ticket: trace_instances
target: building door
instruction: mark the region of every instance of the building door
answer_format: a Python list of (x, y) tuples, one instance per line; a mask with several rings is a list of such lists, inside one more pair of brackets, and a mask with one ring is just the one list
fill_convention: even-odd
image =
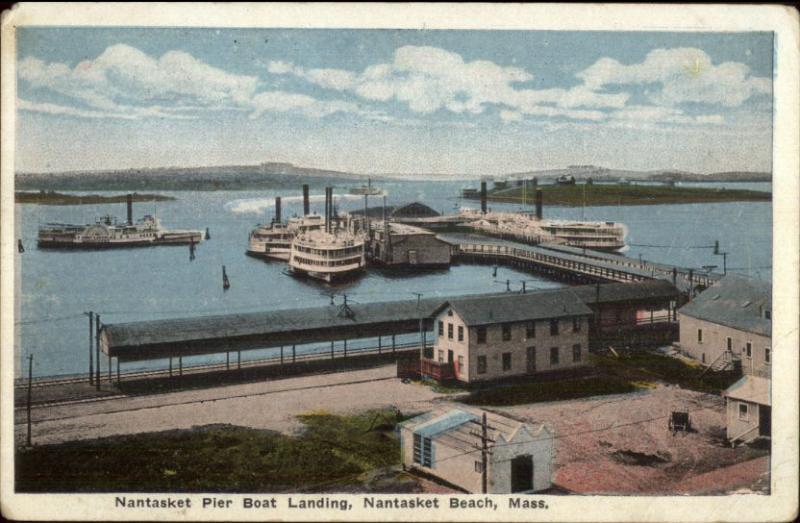
[(528, 347), (526, 353), (526, 365), (527, 373), (531, 374), (536, 372), (536, 354), (535, 347)]
[(771, 406), (759, 405), (759, 436), (771, 436)]
[(533, 490), (533, 459), (531, 455), (522, 455), (511, 460), (511, 493), (524, 492)]
[(452, 364), (454, 360), (454, 355), (453, 350), (448, 350), (448, 363)]

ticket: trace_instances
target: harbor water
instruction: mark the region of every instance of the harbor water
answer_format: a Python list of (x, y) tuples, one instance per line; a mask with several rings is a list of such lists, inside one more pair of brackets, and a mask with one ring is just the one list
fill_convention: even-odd
[[(15, 352), (18, 364), (29, 354), (34, 354), (34, 376), (72, 375), (88, 371), (88, 311), (95, 311), (105, 324), (144, 320), (323, 306), (331, 302), (327, 293), (347, 294), (348, 301), (360, 303), (414, 299), (417, 292), (428, 298), (505, 291), (508, 279), (512, 290), (519, 290), (524, 279), (529, 289), (558, 287), (563, 284), (501, 266), (495, 275), (491, 266), (457, 265), (449, 269), (397, 275), (370, 268), (362, 278), (333, 287), (285, 274), (285, 262), (264, 262), (244, 255), (250, 230), (258, 223), (271, 221), (275, 196), (282, 196), (284, 218), (303, 212), (299, 183), (296, 191), (159, 192), (177, 198), (174, 202), (134, 203), (134, 218), (154, 213), (166, 228), (209, 229), (211, 238), (198, 246), (193, 261), (186, 246), (84, 251), (37, 250), (36, 244), (37, 227), (49, 222), (89, 223), (105, 213), (125, 218), (124, 204), (53, 206), (30, 204), (16, 205), (16, 232), (26, 251), (17, 255)], [(615, 206), (579, 208), (545, 207), (545, 218), (617, 221), (628, 225), (626, 256), (706, 270), (722, 271), (723, 259), (712, 250), (715, 239), (727, 254), (728, 271), (771, 280), (772, 215), (770, 202), (728, 202), (724, 203), (644, 206)], [(476, 183), (456, 180), (436, 182), (418, 181), (382, 181), (374, 183), (386, 191), (388, 206), (420, 201), (445, 214), (463, 207), (477, 208), (477, 202), (458, 199), (462, 188)], [(364, 197), (347, 194), (349, 186), (339, 185), (334, 188), (338, 210), (364, 209)], [(312, 189), (312, 210), (323, 212), (322, 187)], [(167, 362), (126, 364), (124, 370), (164, 368)], [(225, 361), (222, 356), (185, 358), (184, 365)], [(730, 184), (726, 186), (770, 191), (770, 183), (756, 184)], [(243, 360), (273, 355), (274, 350), (243, 352)], [(327, 350), (327, 345), (298, 347), (298, 353)], [(232, 284), (228, 291), (222, 289), (223, 264)], [(489, 204), (495, 210), (516, 210), (521, 206)], [(350, 343), (351, 348), (375, 344), (373, 339)], [(381, 205), (383, 198), (370, 196), (369, 206)], [(414, 341), (419, 336), (409, 335), (397, 341)]]

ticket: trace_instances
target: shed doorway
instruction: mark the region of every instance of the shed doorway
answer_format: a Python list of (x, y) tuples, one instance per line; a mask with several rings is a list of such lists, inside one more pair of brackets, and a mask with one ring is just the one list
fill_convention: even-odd
[(771, 407), (764, 405), (759, 405), (759, 436), (764, 436), (771, 437)]
[(512, 459), (511, 464), (511, 493), (533, 491), (533, 460), (531, 455), (522, 455)]

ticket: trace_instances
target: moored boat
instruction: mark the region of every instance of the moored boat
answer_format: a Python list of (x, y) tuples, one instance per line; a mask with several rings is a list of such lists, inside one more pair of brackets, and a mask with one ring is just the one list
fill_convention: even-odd
[(363, 236), (344, 230), (333, 230), (329, 232), (322, 230), (313, 230), (298, 234), (292, 242), (290, 251), (289, 266), (290, 273), (305, 275), (330, 283), (350, 278), (364, 270), (366, 264), (364, 246), (365, 242)]

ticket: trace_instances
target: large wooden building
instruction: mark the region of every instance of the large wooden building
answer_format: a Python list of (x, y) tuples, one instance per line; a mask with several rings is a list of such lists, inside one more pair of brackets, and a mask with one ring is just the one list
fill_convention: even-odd
[(435, 340), (434, 347), (422, 354), (420, 365), (422, 375), (444, 380), (452, 379), (466, 383), (484, 382), (505, 378), (567, 369), (586, 365), (588, 349), (588, 320), (593, 313), (570, 288), (519, 294), (508, 294), (451, 299), (443, 303), (433, 321)]

